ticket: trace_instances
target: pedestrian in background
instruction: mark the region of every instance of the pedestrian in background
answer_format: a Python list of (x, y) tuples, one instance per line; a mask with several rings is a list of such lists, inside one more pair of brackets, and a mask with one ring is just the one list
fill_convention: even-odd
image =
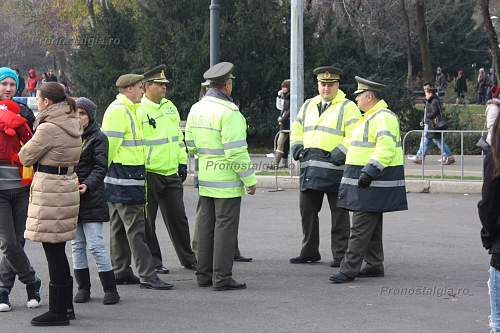
[(484, 178), (482, 190), (482, 197), (478, 204), (478, 211), (482, 226), (480, 234), (483, 246), (491, 254), (488, 285), (490, 298), (490, 306), (491, 310), (489, 318), (489, 325), (492, 333), (500, 333), (500, 233), (500, 229), (499, 225), (500, 219), (500, 206), (497, 199), (500, 198), (500, 119), (498, 116), (491, 130), (491, 151), (486, 154), (484, 161)]
[[(278, 119), (279, 131), (286, 131), (290, 129), (290, 80), (284, 80), (281, 85), (281, 89), (278, 93), (278, 95), (276, 98), (276, 108), (281, 111)], [(279, 167), (281, 159), (284, 159), (284, 167), (287, 167), (288, 163), (289, 143), (289, 132), (280, 132), (278, 136), (277, 143), (277, 147), (275, 153), (274, 167), (277, 168)]]
[(78, 187), (78, 180), (75, 169), (80, 157), (82, 128), (76, 109), (74, 101), (65, 94), (64, 89), (60, 84), (53, 82), (41, 84), (37, 92), (37, 105), (39, 113), (35, 122), (36, 131), (33, 137), (27, 144), (23, 146), (19, 154), (20, 161), (26, 166), (32, 166), (36, 164), (35, 173), (30, 191), (30, 200), (26, 225), (25, 238), (37, 242), (41, 242), (47, 258), (50, 281), (49, 288), (49, 311), (32, 319), (31, 323), (35, 326), (52, 326), (69, 325), (69, 319), (74, 318), (72, 298), (73, 282), (65, 250), (66, 241), (73, 240), (76, 230), (80, 199)]
[(22, 96), (23, 96), (26, 85), (25, 80), (20, 73), (19, 69), (17, 68), (15, 68), (16, 74), (18, 75), (19, 83), (16, 92), (15, 96), (21, 97)]
[(455, 159), (449, 147), (441, 138), (442, 133), (429, 132), (429, 130), (434, 130), (436, 126), (443, 118), (443, 113), (442, 104), (437, 94), (437, 90), (428, 82), (424, 84), (425, 103), (424, 112), (424, 118), (423, 123), (424, 127), (419, 149), (415, 155), (407, 158), (417, 164), (421, 164), (427, 153), (429, 144), (432, 141), (441, 151), (441, 158), (437, 161), (445, 165), (449, 165), (455, 163)]
[(477, 103), (480, 104), (485, 104), (486, 100), (486, 96), (488, 87), (490, 86), (489, 79), (485, 72), (484, 68), (480, 68), (479, 71), (477, 79), (476, 87), (477, 99)]
[(80, 197), (80, 205), (77, 228), (75, 237), (72, 241), (73, 268), (76, 281), (78, 285), (78, 290), (74, 298), (74, 303), (84, 303), (90, 301), (90, 274), (87, 257), (87, 248), (93, 256), (97, 265), (98, 274), (104, 291), (103, 305), (118, 303), (120, 298), (116, 288), (115, 278), (109, 254), (103, 239), (103, 223), (109, 221), (109, 214), (104, 193), (104, 180), (107, 170), (108, 139), (100, 130), (96, 120), (97, 106), (89, 99), (82, 97), (76, 100), (76, 106), (83, 129), (83, 143), (81, 155), (76, 170), (78, 176)]
[(434, 79), (436, 90), (437, 88), (437, 95), (440, 97), (444, 95), (448, 83), (447, 81), (446, 74), (443, 72), (441, 67), (437, 67), (436, 71), (435, 80)]
[(35, 97), (36, 95), (36, 89), (41, 82), (41, 78), (36, 74), (36, 70), (32, 68), (28, 72), (29, 77), (28, 78), (27, 92), (30, 97)]
[(465, 95), (466, 92), (467, 94), (467, 84), (465, 75), (463, 70), (459, 70), (457, 76), (455, 83), (455, 91), (457, 95), (456, 102), (456, 104), (462, 104), (462, 103), (466, 104), (467, 102)]
[(492, 97), (492, 90), (497, 84), (498, 86), (498, 81), (493, 67), (491, 67), (488, 74), (489, 86), (488, 86), (486, 99), (487, 101), (491, 99)]

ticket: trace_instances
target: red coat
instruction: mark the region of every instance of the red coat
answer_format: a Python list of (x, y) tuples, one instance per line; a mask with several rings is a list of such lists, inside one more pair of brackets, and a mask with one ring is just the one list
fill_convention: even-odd
[(19, 162), (17, 155), (21, 147), (21, 141), (24, 145), (32, 136), (32, 133), (27, 123), (26, 119), (19, 114), (20, 110), (19, 106), (14, 101), (0, 101), (0, 161), (7, 161), (20, 163)]

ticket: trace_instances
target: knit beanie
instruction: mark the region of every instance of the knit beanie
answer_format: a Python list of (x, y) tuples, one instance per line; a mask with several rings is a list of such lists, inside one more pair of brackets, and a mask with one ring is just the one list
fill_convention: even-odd
[(84, 97), (80, 97), (76, 99), (76, 108), (80, 108), (86, 111), (89, 118), (89, 123), (90, 123), (94, 122), (96, 115), (97, 107), (95, 103), (89, 99)]
[(5, 79), (9, 77), (15, 80), (16, 84), (16, 90), (19, 86), (19, 78), (16, 72), (10, 68), (6, 67), (0, 67), (0, 81), (2, 81)]

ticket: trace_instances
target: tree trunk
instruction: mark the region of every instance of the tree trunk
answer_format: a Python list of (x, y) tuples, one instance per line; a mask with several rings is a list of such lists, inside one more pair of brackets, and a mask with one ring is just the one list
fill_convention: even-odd
[(498, 38), (496, 32), (492, 23), (491, 17), (489, 9), (489, 0), (481, 0), (480, 3), (481, 8), (481, 12), (483, 19), (484, 25), (487, 35), (493, 60), (492, 66), (495, 68), (496, 75), (498, 79), (500, 76), (500, 51)]
[(421, 55), (422, 65), (422, 72), (424, 81), (428, 82), (432, 82), (432, 67), (429, 49), (429, 41), (427, 31), (428, 31), (426, 23), (425, 6), (425, 0), (417, 0), (415, 5), (416, 7), (416, 16), (417, 28), (419, 36), (420, 51)]
[(410, 24), (408, 14), (406, 9), (405, 0), (400, 0), (400, 4), (401, 8), (402, 16), (406, 30), (407, 44), (406, 50), (407, 56), (407, 87), (410, 91), (411, 90), (413, 89), (413, 85), (412, 81), (413, 77), (413, 63), (411, 49), (411, 45)]
[(96, 20), (96, 16), (94, 6), (93, 0), (87, 0), (86, 3), (86, 4), (89, 14), (91, 21), (91, 26), (94, 27), (95, 27)]

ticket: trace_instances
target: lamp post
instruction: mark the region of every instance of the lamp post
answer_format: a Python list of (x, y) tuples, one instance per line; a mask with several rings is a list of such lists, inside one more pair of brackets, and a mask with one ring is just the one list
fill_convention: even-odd
[(219, 15), (220, 9), (219, 0), (211, 0), (210, 8), (210, 66), (213, 66), (219, 62), (219, 56), (220, 52), (219, 50), (220, 46), (219, 25), (220, 20), (219, 19)]
[[(297, 116), (297, 114), (304, 99), (304, 63), (303, 40), (303, 22), (304, 0), (291, 0), (291, 21), (290, 70), (291, 85), (290, 90), (290, 129)], [(298, 163), (294, 164), (293, 174), (297, 175), (299, 170)]]
[[(494, 50), (491, 50), (492, 56), (492, 67), (495, 74), (497, 69), (496, 66), (496, 58)], [(495, 34), (496, 32), (496, 24), (499, 17), (495, 15), (491, 16), (490, 17), (493, 27)], [(499, 46), (500, 48), (500, 45)]]

